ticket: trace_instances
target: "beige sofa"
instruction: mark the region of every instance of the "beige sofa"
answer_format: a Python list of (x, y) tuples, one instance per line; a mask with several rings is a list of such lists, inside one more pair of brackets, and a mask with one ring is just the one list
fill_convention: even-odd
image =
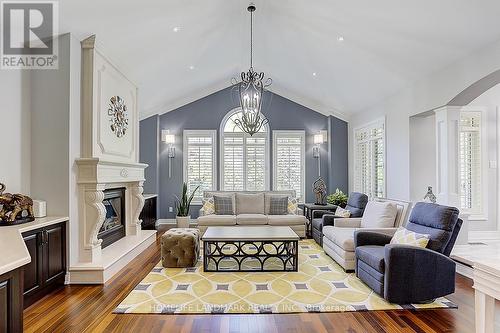
[(273, 196), (287, 196), (295, 198), (295, 191), (267, 191), (263, 192), (247, 191), (238, 192), (226, 191), (208, 191), (203, 194), (205, 198), (207, 198), (215, 195), (220, 196), (228, 196), (232, 197), (233, 203), (233, 215), (206, 215), (202, 207), (197, 221), (199, 230), (203, 234), (209, 226), (261, 226), (265, 225), (272, 226), (289, 226), (301, 237), (305, 237), (306, 223), (306, 219), (303, 215), (301, 210), (297, 209), (294, 214), (280, 215), (269, 215), (270, 205), (270, 198)]
[(404, 201), (377, 198), (368, 202), (362, 218), (335, 218), (334, 222), (334, 226), (325, 226), (323, 229), (323, 250), (346, 270), (355, 270), (354, 231), (359, 230), (374, 231), (384, 233), (392, 236), (400, 225), (404, 224), (409, 213), (411, 203)]

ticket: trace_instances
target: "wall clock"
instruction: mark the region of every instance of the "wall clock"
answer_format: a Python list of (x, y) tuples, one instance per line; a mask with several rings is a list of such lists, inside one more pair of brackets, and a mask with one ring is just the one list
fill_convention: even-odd
[(108, 107), (108, 113), (109, 119), (111, 124), (110, 127), (114, 134), (119, 138), (124, 136), (128, 127), (128, 120), (129, 122), (127, 108), (124, 99), (118, 96), (114, 96), (110, 98), (110, 103)]

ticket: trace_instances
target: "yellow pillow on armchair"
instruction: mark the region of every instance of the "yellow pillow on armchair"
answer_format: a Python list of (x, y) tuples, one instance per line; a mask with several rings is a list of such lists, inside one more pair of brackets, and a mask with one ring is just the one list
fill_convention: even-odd
[(390, 244), (402, 244), (415, 246), (424, 248), (428, 245), (430, 235), (425, 234), (421, 234), (408, 230), (403, 227), (399, 227), (398, 229), (392, 238)]

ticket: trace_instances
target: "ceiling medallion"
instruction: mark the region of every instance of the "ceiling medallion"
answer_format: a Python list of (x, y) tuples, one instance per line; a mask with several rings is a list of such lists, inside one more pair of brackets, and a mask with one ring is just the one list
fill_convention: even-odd
[(262, 99), (266, 88), (272, 84), (272, 79), (270, 78), (263, 82), (265, 76), (264, 72), (257, 73), (253, 68), (253, 13), (256, 9), (255, 5), (251, 3), (247, 9), (250, 13), (250, 67), (248, 72), (242, 72), (240, 82), (235, 78), (232, 79), (233, 86), (237, 88), (240, 101), (240, 105), (242, 110), (242, 115), (241, 119), (237, 119), (233, 122), (244, 132), (247, 133), (251, 136), (260, 131), (261, 128), (269, 122), (261, 112)]
[(110, 127), (117, 137), (120, 138), (124, 136), (128, 127), (128, 116), (127, 107), (122, 97), (116, 96), (110, 97), (110, 103), (108, 107), (108, 112), (109, 120), (111, 123)]

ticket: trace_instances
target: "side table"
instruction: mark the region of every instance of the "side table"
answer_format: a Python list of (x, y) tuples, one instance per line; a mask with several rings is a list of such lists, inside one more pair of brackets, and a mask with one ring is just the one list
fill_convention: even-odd
[(307, 221), (306, 230), (306, 235), (307, 239), (312, 237), (312, 221), (314, 217), (314, 211), (321, 210), (332, 211), (333, 213), (337, 209), (337, 205), (329, 204), (323, 205), (319, 205), (312, 203), (307, 203), (303, 204), (303, 214), (306, 218), (308, 222)]

